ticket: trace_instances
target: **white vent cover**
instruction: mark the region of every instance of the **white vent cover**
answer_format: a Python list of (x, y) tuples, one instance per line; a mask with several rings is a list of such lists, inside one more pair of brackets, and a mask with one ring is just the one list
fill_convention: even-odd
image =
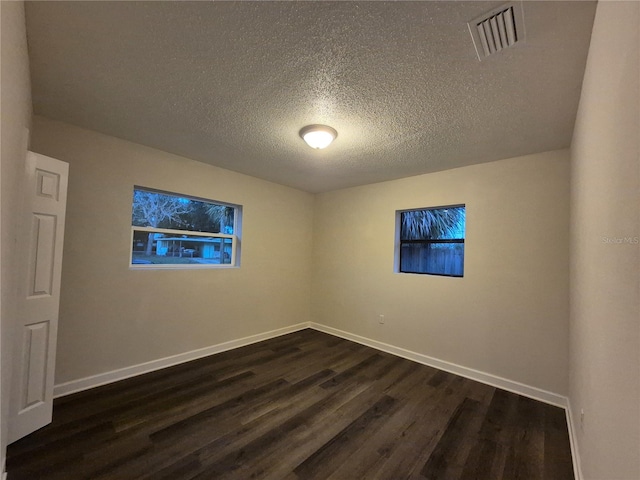
[(507, 4), (495, 9), (468, 23), (469, 30), (472, 37), (478, 58), (480, 61), (502, 50), (513, 46), (519, 42), (523, 42), (525, 32), (521, 2)]

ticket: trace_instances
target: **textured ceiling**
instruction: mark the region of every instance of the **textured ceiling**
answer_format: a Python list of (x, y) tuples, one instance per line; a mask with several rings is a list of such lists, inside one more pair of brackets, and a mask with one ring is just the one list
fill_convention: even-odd
[[(526, 41), (479, 62), (466, 23), (503, 2), (26, 2), (34, 113), (314, 193), (567, 147), (571, 140), (595, 9), (595, 2), (523, 2)], [(314, 152), (297, 135), (301, 127), (314, 123), (331, 124), (340, 134), (328, 149)]]

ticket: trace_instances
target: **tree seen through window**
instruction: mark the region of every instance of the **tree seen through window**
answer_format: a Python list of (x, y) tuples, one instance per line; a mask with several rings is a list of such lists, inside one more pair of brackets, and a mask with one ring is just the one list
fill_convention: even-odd
[(236, 216), (237, 207), (183, 196), (136, 187), (133, 192), (132, 213), (132, 264), (229, 264), (234, 249)]
[(464, 273), (464, 249), (466, 218), (465, 206), (451, 206), (449, 207), (422, 209), (398, 212), (400, 216), (399, 249), (399, 272), (408, 273), (418, 273), (461, 277)]

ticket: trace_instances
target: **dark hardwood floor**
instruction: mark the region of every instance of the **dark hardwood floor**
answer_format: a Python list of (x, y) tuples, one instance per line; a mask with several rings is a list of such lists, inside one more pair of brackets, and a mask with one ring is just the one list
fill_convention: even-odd
[(419, 479), (539, 479), (568, 480), (574, 478), (564, 410), (312, 330), (305, 330), (263, 342), (55, 400), (54, 423), (9, 446), (7, 468), (10, 480), (201, 479)]

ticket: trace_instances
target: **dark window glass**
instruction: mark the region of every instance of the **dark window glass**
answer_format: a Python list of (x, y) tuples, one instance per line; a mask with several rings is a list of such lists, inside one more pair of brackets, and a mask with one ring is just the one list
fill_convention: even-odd
[(149, 227), (204, 232), (230, 234), (234, 234), (234, 207), (166, 193), (157, 192), (136, 187), (133, 194), (132, 215), (132, 225), (139, 227)]
[(239, 211), (242, 206), (216, 203), (216, 202), (138, 187), (134, 187), (132, 206), (132, 233), (131, 264), (142, 269), (144, 265), (155, 266), (188, 265), (238, 265), (238, 241), (237, 232), (240, 228)]
[(462, 277), (464, 273), (464, 257), (465, 225), (466, 219), (465, 206), (457, 206), (423, 209), (400, 212), (400, 251), (399, 271), (405, 273), (418, 273)]

